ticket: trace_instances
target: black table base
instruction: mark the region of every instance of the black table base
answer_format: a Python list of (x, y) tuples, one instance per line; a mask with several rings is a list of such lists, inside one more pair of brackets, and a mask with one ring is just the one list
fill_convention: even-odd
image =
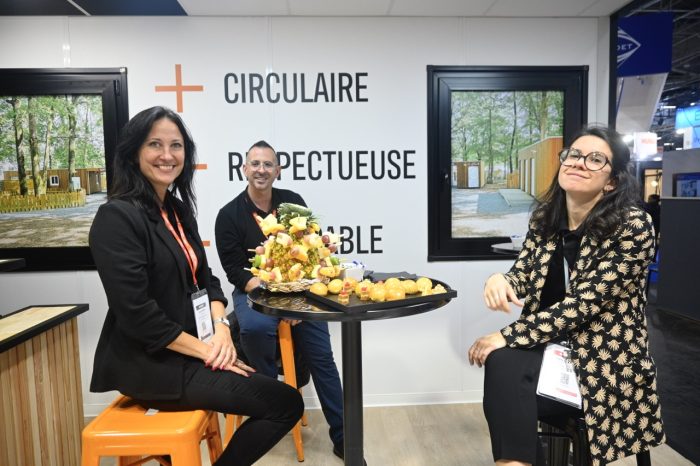
[(344, 419), (344, 441), (345, 465), (362, 466), (364, 461), (363, 454), (363, 406), (361, 322), (342, 322), (342, 349), (343, 371)]
[(447, 304), (456, 293), (443, 299), (398, 307), (391, 307), (393, 303), (387, 303), (387, 308), (369, 310), (365, 312), (348, 313), (339, 311), (308, 298), (302, 293), (279, 294), (258, 288), (249, 293), (248, 301), (251, 308), (264, 314), (282, 318), (315, 321), (340, 321), (342, 330), (343, 392), (344, 418), (344, 465), (357, 466), (364, 466), (363, 435), (363, 404), (361, 321), (396, 318), (419, 314), (439, 308)]

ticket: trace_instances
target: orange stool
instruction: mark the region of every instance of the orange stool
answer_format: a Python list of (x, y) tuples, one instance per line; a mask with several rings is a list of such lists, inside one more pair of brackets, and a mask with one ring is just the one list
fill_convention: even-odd
[[(282, 364), (284, 382), (297, 389), (296, 372), (294, 357), (293, 343), (291, 333), (291, 325), (286, 320), (281, 320), (278, 326), (278, 335)], [(308, 421), (304, 412), (303, 418), (291, 429), (299, 463), (304, 461), (304, 453), (301, 426), (306, 426)], [(224, 443), (228, 444), (235, 430), (240, 426), (243, 418), (239, 415), (226, 415), (225, 438)], [(302, 389), (299, 389), (300, 394)]]
[(170, 455), (173, 466), (201, 466), (200, 442), (206, 439), (212, 464), (222, 453), (222, 445), (217, 413), (202, 410), (169, 412), (159, 411), (152, 415), (146, 415), (146, 410), (130, 398), (122, 395), (118, 398), (82, 430), (82, 466), (98, 466), (101, 456), (119, 456), (119, 466), (138, 465), (154, 459), (161, 464), (168, 464), (159, 456)]

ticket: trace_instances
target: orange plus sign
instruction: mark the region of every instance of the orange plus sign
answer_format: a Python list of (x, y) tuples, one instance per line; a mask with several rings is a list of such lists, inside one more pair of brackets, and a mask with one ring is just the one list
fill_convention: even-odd
[(190, 91), (203, 91), (204, 87), (201, 85), (182, 85), (181, 68), (180, 64), (175, 64), (176, 79), (176, 83), (174, 86), (170, 85), (159, 85), (155, 86), (155, 92), (176, 92), (177, 96), (177, 113), (183, 113), (183, 92)]

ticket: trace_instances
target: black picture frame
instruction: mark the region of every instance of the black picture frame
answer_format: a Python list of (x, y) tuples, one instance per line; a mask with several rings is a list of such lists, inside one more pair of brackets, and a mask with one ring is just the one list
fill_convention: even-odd
[[(127, 68), (65, 68), (28, 68), (26, 69), (0, 69), (0, 96), (38, 96), (42, 95), (99, 94), (102, 98), (102, 115), (104, 134), (105, 166), (108, 190), (111, 183), (111, 167), (119, 131), (128, 120)], [(20, 271), (90, 270), (95, 268), (89, 248), (85, 247), (40, 247), (0, 248), (0, 258), (24, 258), (26, 265)]]
[(588, 76), (588, 66), (542, 67), (496, 66), (439, 66), (429, 65), (427, 69), (428, 123), (428, 261), (483, 260), (503, 259), (503, 254), (492, 250), (492, 244), (511, 242), (509, 237), (452, 238), (451, 165), (451, 92), (459, 91), (563, 91), (564, 110), (563, 139), (566, 143), (587, 122)]

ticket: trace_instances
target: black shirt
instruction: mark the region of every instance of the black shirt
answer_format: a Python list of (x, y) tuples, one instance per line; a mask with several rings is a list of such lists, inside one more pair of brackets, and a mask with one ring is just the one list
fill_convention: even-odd
[(258, 208), (249, 197), (247, 188), (230, 202), (220, 209), (215, 224), (215, 231), (216, 245), (220, 261), (230, 283), (243, 292), (247, 283), (253, 276), (251, 272), (243, 269), (251, 266), (249, 259), (253, 257), (255, 253), (247, 250), (254, 249), (262, 243), (266, 238), (253, 216), (254, 212), (264, 218), (270, 213), (274, 213), (281, 203), (292, 203), (306, 206), (302, 197), (294, 191), (272, 188), (271, 212), (265, 212)]
[(580, 227), (573, 231), (569, 230), (565, 219), (560, 227), (560, 233), (556, 248), (552, 256), (548, 265), (549, 269), (545, 281), (540, 298), (540, 309), (545, 309), (560, 301), (562, 301), (566, 294), (565, 279), (564, 258), (566, 258), (570, 272), (574, 269), (580, 246), (583, 233)]

